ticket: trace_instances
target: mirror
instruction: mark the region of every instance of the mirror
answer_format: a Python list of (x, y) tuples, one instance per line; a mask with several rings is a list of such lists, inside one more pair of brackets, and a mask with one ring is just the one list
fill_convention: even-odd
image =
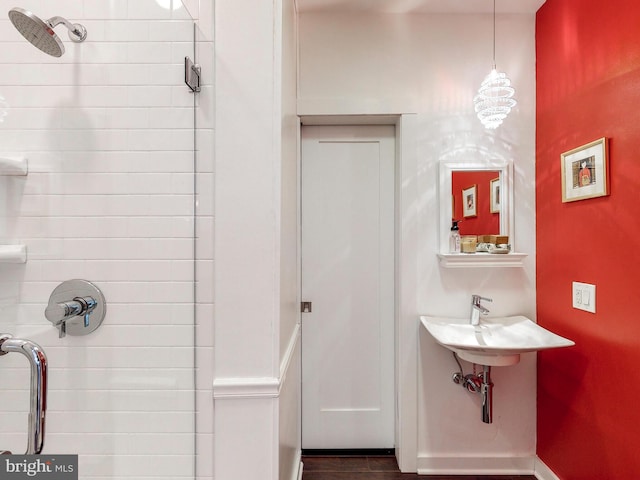
[(512, 195), (511, 186), (512, 168), (510, 163), (502, 161), (489, 161), (482, 162), (459, 163), (449, 162), (440, 163), (440, 252), (444, 254), (449, 253), (449, 237), (453, 219), (458, 221), (460, 235), (508, 235), (513, 252), (514, 244), (511, 215), (512, 209)]
[(452, 219), (458, 222), (460, 235), (500, 235), (500, 170), (472, 170), (466, 171), (454, 170), (451, 175), (452, 201)]

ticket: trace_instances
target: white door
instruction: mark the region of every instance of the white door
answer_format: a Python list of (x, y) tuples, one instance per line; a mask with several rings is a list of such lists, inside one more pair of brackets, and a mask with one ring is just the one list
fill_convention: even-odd
[(308, 449), (394, 448), (394, 175), (395, 135), (394, 126), (376, 126), (302, 127), (302, 240), (302, 300), (312, 302), (312, 312), (302, 314), (302, 447)]

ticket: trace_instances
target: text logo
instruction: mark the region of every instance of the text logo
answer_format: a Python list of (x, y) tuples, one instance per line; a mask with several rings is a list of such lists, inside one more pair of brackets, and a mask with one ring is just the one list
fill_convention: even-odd
[(78, 480), (78, 455), (0, 455), (0, 480), (36, 479), (61, 480)]

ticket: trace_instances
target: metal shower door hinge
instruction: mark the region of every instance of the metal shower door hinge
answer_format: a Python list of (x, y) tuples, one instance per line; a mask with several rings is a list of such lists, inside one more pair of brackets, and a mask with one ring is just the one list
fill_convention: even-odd
[(195, 64), (187, 55), (185, 58), (185, 84), (189, 87), (192, 92), (200, 92), (201, 90), (200, 84), (201, 68), (200, 64)]

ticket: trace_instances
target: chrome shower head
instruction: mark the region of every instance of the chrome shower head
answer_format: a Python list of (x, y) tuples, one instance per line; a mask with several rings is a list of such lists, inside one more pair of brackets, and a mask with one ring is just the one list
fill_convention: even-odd
[(80, 42), (84, 41), (87, 35), (85, 27), (79, 24), (73, 24), (64, 18), (56, 16), (44, 21), (29, 11), (17, 7), (11, 9), (8, 14), (11, 21), (18, 31), (31, 43), (43, 52), (55, 57), (61, 57), (65, 50), (63, 43), (54, 31), (53, 28), (60, 24), (64, 24), (68, 29), (70, 39), (75, 42)]

